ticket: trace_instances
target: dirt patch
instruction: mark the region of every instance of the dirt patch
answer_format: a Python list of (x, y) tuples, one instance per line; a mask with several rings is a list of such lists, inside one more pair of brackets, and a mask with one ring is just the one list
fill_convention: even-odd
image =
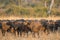
[(29, 20), (33, 20), (37, 19), (38, 20), (42, 19), (53, 20), (60, 20), (60, 17), (46, 17), (34, 18), (30, 18), (18, 17), (10, 16), (12, 17), (0, 17), (0, 20), (15, 20), (22, 19)]

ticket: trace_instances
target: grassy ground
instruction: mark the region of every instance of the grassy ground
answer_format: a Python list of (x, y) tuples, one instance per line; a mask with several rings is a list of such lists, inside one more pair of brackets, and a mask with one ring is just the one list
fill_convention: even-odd
[(5, 36), (2, 36), (1, 31), (0, 32), (0, 40), (60, 40), (60, 33), (56, 32), (57, 33), (51, 33), (48, 35), (45, 34), (41, 32), (40, 32), (39, 36), (41, 37), (38, 38), (37, 34), (36, 37), (32, 37), (32, 34), (29, 34), (27, 38), (26, 34), (23, 38), (23, 35), (22, 37), (18, 36), (20, 37), (16, 36), (13, 35), (15, 34), (8, 33), (7, 32)]

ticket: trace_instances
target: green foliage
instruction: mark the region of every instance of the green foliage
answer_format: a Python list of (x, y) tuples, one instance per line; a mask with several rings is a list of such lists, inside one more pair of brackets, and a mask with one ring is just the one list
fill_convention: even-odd
[(26, 9), (21, 9), (20, 12), (21, 15), (29, 15), (29, 11)]
[[(5, 15), (5, 14), (9, 16), (10, 15), (18, 16), (23, 17), (47, 17), (47, 13), (49, 6), (51, 2), (51, 0), (35, 0), (30, 0), (27, 2), (23, 0), (0, 0), (0, 8), (1, 8), (6, 11), (1, 12), (3, 13), (0, 12), (0, 16)], [(51, 15), (53, 15), (60, 16), (60, 10), (59, 12), (60, 4), (60, 0), (55, 0), (55, 2), (51, 11)], [(44, 2), (46, 1), (47, 5), (47, 7), (45, 7), (45, 3)], [(5, 10), (5, 9), (6, 9), (7, 10)]]

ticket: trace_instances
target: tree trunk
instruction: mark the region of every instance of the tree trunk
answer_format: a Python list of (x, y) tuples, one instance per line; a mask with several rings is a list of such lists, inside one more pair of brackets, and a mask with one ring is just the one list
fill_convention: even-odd
[(45, 9), (47, 6), (47, 2), (45, 0)]
[(51, 10), (53, 6), (54, 2), (54, 0), (51, 0), (51, 4), (50, 4), (48, 12), (48, 13), (50, 17)]

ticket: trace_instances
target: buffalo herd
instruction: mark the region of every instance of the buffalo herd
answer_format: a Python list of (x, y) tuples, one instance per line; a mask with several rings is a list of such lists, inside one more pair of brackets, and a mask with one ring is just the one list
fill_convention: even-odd
[(47, 32), (48, 35), (50, 32), (54, 32), (58, 31), (58, 30), (60, 27), (60, 20), (55, 20), (57, 21), (51, 20), (42, 19), (40, 20), (27, 20), (22, 19), (18, 20), (0, 20), (0, 29), (2, 33), (3, 36), (5, 36), (5, 33), (8, 32), (13, 33), (13, 34), (22, 36), (22, 33), (26, 33), (28, 37), (28, 33), (31, 32), (33, 35), (34, 37), (36, 32), (39, 37), (39, 34), (41, 31), (45, 33)]

